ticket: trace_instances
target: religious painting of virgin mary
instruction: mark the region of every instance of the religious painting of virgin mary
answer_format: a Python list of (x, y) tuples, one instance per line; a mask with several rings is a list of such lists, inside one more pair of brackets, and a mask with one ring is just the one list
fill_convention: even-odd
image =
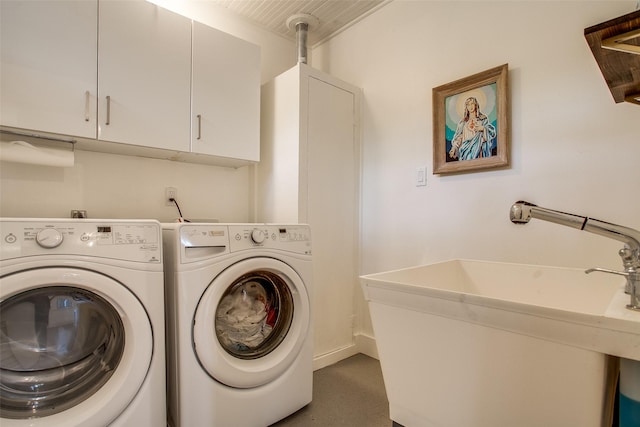
[(434, 173), (439, 174), (463, 172), (471, 170), (505, 167), (508, 163), (507, 80), (508, 65), (506, 64), (433, 89), (434, 143)]

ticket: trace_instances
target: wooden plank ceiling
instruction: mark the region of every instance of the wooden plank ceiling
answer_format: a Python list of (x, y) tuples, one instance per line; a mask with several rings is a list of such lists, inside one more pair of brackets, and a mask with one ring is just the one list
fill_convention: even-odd
[(308, 45), (312, 46), (329, 38), (371, 13), (392, 0), (210, 0), (219, 5), (240, 16), (244, 19), (269, 31), (295, 41), (295, 29), (290, 29), (287, 25), (287, 19), (294, 15), (303, 13), (313, 15), (318, 21), (317, 25), (312, 25), (308, 32), (307, 39)]

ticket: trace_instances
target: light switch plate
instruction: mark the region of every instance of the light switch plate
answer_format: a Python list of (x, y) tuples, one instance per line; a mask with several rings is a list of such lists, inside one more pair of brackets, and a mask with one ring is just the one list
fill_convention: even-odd
[(427, 168), (425, 167), (419, 167), (417, 168), (416, 179), (416, 186), (426, 186), (426, 182)]

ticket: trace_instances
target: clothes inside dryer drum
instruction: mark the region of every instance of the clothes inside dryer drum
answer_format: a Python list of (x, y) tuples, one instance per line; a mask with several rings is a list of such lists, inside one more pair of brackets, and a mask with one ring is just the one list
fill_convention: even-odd
[(26, 291), (8, 298), (0, 304), (0, 417), (17, 419), (46, 416), (61, 412), (87, 399), (108, 381), (121, 359), (124, 348), (124, 329), (120, 316), (114, 307), (97, 294), (78, 288), (66, 286), (50, 286)]
[(294, 312), (293, 299), (289, 287), (282, 277), (268, 271), (254, 271), (243, 276), (235, 281), (227, 290), (222, 297), (216, 311), (215, 326), (217, 338), (224, 349), (233, 356), (243, 359), (254, 359), (266, 355), (278, 346), (285, 337), (290, 327)]

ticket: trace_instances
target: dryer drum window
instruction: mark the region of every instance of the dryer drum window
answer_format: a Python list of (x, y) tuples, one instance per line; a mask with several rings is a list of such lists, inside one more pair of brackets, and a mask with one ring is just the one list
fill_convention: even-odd
[(124, 330), (121, 318), (115, 308), (99, 295), (79, 288), (66, 286), (50, 286), (29, 290), (13, 296), (0, 303), (0, 411), (2, 417), (15, 419), (49, 416), (73, 407), (88, 398), (108, 381), (122, 357), (124, 348)]
[(255, 359), (266, 355), (276, 348), (285, 338), (290, 328), (293, 317), (294, 307), (292, 294), (288, 284), (280, 275), (264, 270), (250, 272), (235, 280), (227, 289), (221, 298), (216, 311), (215, 324), (215, 329), (218, 340), (222, 346), (229, 354), (241, 359)]

